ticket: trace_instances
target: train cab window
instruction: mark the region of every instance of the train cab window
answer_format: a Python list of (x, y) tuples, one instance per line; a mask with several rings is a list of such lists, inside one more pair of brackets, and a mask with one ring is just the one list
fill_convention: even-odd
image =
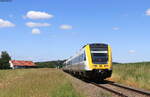
[(93, 63), (96, 64), (107, 64), (108, 58), (108, 53), (91, 53)]
[(107, 64), (108, 60), (108, 45), (106, 44), (91, 44), (90, 47), (92, 59), (92, 62), (95, 64)]

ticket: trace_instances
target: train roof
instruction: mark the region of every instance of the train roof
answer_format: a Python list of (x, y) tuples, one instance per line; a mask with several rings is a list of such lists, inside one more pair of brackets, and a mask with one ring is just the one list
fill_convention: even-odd
[(108, 46), (108, 44), (102, 43), (90, 43), (85, 45), (81, 48), (83, 48), (88, 45), (93, 46)]

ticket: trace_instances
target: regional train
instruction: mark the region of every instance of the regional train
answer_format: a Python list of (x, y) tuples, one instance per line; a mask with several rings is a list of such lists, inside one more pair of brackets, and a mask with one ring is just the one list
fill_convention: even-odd
[(64, 63), (63, 70), (66, 72), (73, 73), (71, 74), (82, 76), (89, 79), (96, 80), (96, 81), (103, 80), (109, 77), (111, 77), (112, 71), (112, 51), (110, 45), (102, 43), (91, 43), (93, 44), (88, 44), (82, 47), (82, 49), (77, 53), (73, 56), (67, 59)]

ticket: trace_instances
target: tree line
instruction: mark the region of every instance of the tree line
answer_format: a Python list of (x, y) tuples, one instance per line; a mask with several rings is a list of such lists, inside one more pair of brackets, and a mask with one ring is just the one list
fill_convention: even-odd
[(37, 68), (62, 68), (63, 64), (65, 60), (58, 60), (54, 61), (50, 61), (42, 62), (38, 62), (34, 63), (37, 65)]

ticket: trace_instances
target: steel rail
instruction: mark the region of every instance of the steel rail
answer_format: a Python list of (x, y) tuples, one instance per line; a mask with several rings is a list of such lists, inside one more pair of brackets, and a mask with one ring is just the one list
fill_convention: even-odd
[(99, 85), (101, 84), (92, 83), (94, 82), (90, 83), (98, 87), (102, 88), (115, 94), (122, 97), (128, 97), (128, 96), (124, 94), (117, 91), (111, 89), (104, 86)]
[[(121, 84), (116, 83), (108, 81), (106, 81), (108, 82), (104, 84), (107, 84), (118, 87), (123, 89), (127, 89), (126, 90), (134, 92), (139, 94), (144, 95), (147, 97), (150, 97), (150, 92), (148, 91), (143, 90), (134, 88), (132, 87), (125, 86)], [(93, 82), (90, 83), (92, 84), (99, 87), (104, 89), (117, 95), (123, 97), (129, 97), (127, 95), (122, 93), (118, 91), (116, 91), (108, 87), (106, 87), (100, 84)]]
[(121, 84), (115, 83), (109, 83), (108, 81), (108, 84), (122, 88), (133, 91), (140, 94), (146, 95), (150, 97), (150, 92), (148, 91), (143, 90), (134, 88), (132, 87), (126, 86)]

